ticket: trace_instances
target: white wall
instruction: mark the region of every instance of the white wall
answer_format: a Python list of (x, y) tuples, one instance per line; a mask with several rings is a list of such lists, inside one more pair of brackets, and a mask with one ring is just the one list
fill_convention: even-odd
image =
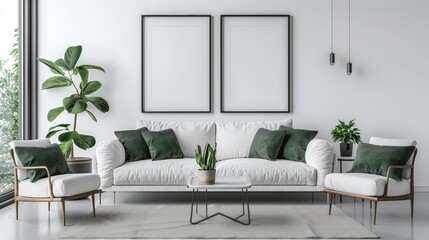
[[(86, 116), (79, 118), (79, 130), (96, 136), (98, 141), (114, 138), (113, 131), (134, 127), (137, 118), (177, 121), (227, 121), (238, 120), (243, 121), (293, 118), (295, 128), (319, 129), (319, 138), (330, 139), (330, 131), (339, 119), (348, 120), (355, 119), (362, 131), (363, 140), (367, 142), (370, 136), (380, 136), (398, 138), (415, 138), (420, 149), (417, 161), (416, 186), (429, 186), (429, 177), (426, 173), (429, 169), (429, 152), (426, 148), (429, 144), (428, 124), (429, 54), (429, 1), (421, 0), (352, 0), (352, 60), (354, 68), (353, 75), (347, 76), (345, 72), (347, 51), (347, 1), (336, 0), (335, 19), (335, 50), (338, 62), (332, 67), (327, 61), (330, 50), (330, 0), (113, 0), (39, 0), (39, 56), (51, 59), (60, 57), (67, 46), (81, 44), (84, 48), (81, 62), (96, 64), (106, 68), (107, 75), (93, 74), (93, 79), (102, 81), (104, 85), (99, 93), (109, 101), (112, 110), (106, 114), (97, 114), (99, 122), (95, 124)], [(292, 114), (220, 114), (220, 77), (219, 40), (220, 14), (290, 14), (293, 18), (293, 41)], [(141, 77), (141, 25), (140, 18), (141, 14), (210, 14), (214, 16), (213, 68), (214, 76), (214, 109), (212, 114), (141, 114), (141, 95), (140, 91)], [(47, 122), (46, 115), (50, 108), (60, 106), (62, 97), (71, 91), (50, 90), (39, 93), (39, 132), (42, 137), (52, 123)], [(40, 66), (39, 76), (40, 82), (50, 76), (50, 70)], [(72, 119), (63, 115), (56, 123)], [(92, 155), (91, 151), (81, 155)]]

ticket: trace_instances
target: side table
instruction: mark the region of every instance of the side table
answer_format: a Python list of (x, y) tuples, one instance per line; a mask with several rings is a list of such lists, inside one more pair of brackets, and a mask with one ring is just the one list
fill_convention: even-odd
[[(351, 162), (355, 161), (355, 157), (353, 156), (341, 156), (337, 158), (337, 160), (340, 164), (340, 173), (344, 172), (343, 171), (342, 168), (342, 163), (345, 162)], [(342, 197), (340, 194), (340, 202), (342, 202)]]

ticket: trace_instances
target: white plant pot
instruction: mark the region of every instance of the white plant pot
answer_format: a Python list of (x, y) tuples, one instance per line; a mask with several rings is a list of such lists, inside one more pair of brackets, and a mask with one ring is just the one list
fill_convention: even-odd
[(199, 169), (196, 174), (197, 178), (197, 182), (202, 185), (206, 185), (215, 184), (216, 170), (203, 170)]

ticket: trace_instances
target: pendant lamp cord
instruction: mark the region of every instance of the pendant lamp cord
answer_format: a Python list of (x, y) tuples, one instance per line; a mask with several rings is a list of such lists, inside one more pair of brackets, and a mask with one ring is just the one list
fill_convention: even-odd
[(349, 46), (348, 53), (349, 61), (349, 63), (351, 58), (350, 57), (351, 40), (350, 41), (351, 37), (351, 0), (347, 1), (349, 2), (349, 16), (348, 23), (349, 27), (348, 25), (349, 29), (348, 33), (349, 37), (348, 35), (349, 38), (348, 40)]
[(331, 52), (333, 52), (333, 16), (334, 18), (333, 13), (333, 0), (331, 0)]

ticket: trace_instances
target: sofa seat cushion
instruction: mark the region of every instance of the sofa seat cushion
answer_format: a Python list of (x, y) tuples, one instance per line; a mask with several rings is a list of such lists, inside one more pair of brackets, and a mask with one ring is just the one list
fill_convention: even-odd
[(251, 158), (242, 158), (240, 159), (233, 159), (221, 161), (217, 163), (217, 176), (246, 176), (250, 177), (253, 185), (308, 185), (312, 186), (316, 185), (316, 178), (317, 174), (316, 169), (304, 163), (286, 160), (280, 160), (280, 159), (273, 161), (263, 159)]
[[(53, 193), (55, 197), (60, 197), (71, 196), (79, 194), (96, 190), (100, 188), (100, 176), (96, 174), (88, 173), (84, 173), (80, 174), (66, 174), (51, 176), (52, 183)], [(49, 191), (48, 178), (43, 178), (35, 182), (32, 182), (28, 179), (24, 180), (19, 183), (19, 196), (34, 197), (39, 198), (50, 197)]]
[(171, 159), (155, 161), (147, 160), (132, 162), (128, 162), (114, 170), (113, 175), (113, 181), (114, 185), (185, 185), (188, 178), (194, 175), (196, 170), (199, 168), (194, 158), (185, 158), (181, 159)]
[[(386, 177), (378, 175), (363, 173), (331, 173), (326, 176), (325, 183), (326, 188), (338, 191), (350, 193), (367, 196), (382, 196), (384, 193), (386, 182)], [(405, 195), (410, 193), (410, 182), (406, 179), (402, 179), (402, 181), (395, 180), (391, 178), (389, 180), (389, 187), (387, 196), (400, 196)]]

